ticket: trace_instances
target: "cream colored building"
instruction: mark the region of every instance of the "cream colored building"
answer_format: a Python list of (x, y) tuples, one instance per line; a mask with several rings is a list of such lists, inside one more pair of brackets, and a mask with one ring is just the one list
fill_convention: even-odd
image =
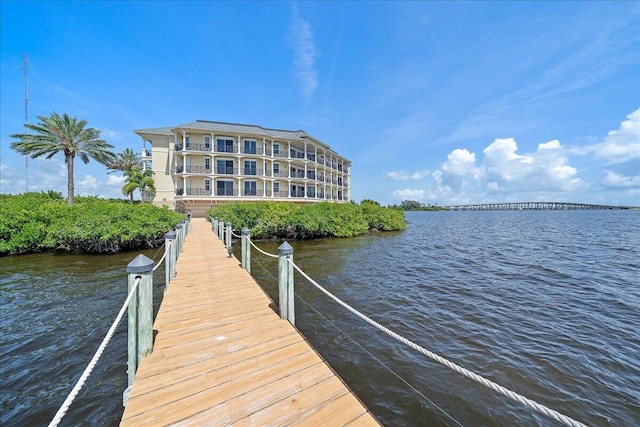
[(269, 129), (258, 126), (198, 120), (192, 123), (172, 127), (144, 129), (134, 131), (143, 139), (142, 159), (146, 167), (153, 170), (156, 193), (153, 203), (160, 206), (165, 205), (178, 211), (191, 210), (194, 216), (201, 216), (213, 205), (235, 201), (284, 201), (305, 203), (326, 201), (337, 202), (346, 202), (350, 200), (350, 161), (339, 155), (326, 144), (303, 131), (294, 131)]

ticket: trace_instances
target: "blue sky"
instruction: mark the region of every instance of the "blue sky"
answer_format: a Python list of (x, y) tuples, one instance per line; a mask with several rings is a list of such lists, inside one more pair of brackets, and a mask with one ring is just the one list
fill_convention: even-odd
[[(465, 203), (542, 200), (640, 206), (640, 3), (636, 2), (202, 2), (19, 2), (1, 1), (0, 193), (13, 193), (25, 191), (25, 160), (9, 148), (10, 134), (23, 131), (24, 91), (23, 54), (29, 53), (30, 121), (54, 111), (87, 119), (119, 152), (127, 148), (141, 149), (142, 142), (133, 129), (178, 125), (199, 119), (254, 124), (272, 128), (307, 131), (352, 161), (352, 199), (371, 198), (392, 205), (407, 199), (438, 205)], [(95, 160), (86, 165), (76, 162), (76, 192), (80, 194), (121, 197), (122, 176), (108, 174)], [(54, 189), (66, 193), (66, 174), (61, 154), (50, 160), (29, 160), (29, 191)]]

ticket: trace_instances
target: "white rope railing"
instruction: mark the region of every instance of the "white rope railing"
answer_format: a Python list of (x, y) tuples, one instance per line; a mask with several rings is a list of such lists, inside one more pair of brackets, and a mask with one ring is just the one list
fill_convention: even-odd
[(241, 239), (241, 235), (238, 235), (236, 234), (232, 231), (231, 230), (231, 235), (234, 237), (239, 239), (240, 237)]
[(278, 258), (278, 255), (271, 254), (264, 251), (259, 248), (249, 239), (249, 243), (257, 250), (261, 253), (269, 257), (276, 258)]
[[(155, 272), (161, 265), (165, 259), (168, 251), (166, 249), (165, 252), (161, 258), (155, 266), (153, 267), (152, 272)], [(167, 244), (169, 250), (171, 247), (171, 243), (170, 240)]]
[(64, 416), (91, 373), (101, 356), (104, 350), (114, 334), (116, 329), (120, 322), (141, 280), (138, 276), (135, 281), (129, 294), (115, 320), (87, 367), (66, 399), (50, 423), (48, 427), (54, 427), (58, 425)]
[(472, 372), (467, 369), (436, 354), (401, 336), (368, 317), (341, 300), (332, 294), (312, 279), (302, 270), (287, 256), (287, 262), (291, 264), (300, 274), (317, 288), (330, 298), (349, 311), (369, 324), (384, 332), (390, 336), (424, 355), (453, 370), (489, 388), (510, 398), (535, 410), (568, 426), (575, 427), (586, 427), (586, 425), (532, 400), (510, 390), (492, 381)]

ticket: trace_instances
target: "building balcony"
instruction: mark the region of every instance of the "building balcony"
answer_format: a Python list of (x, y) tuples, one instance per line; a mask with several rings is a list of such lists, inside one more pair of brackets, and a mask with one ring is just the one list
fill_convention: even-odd
[(211, 146), (206, 144), (193, 143), (189, 143), (183, 144), (184, 143), (179, 143), (174, 146), (174, 151), (187, 151), (206, 152), (210, 152), (211, 150)]
[(241, 153), (243, 154), (256, 155), (263, 155), (263, 149), (262, 147), (258, 147), (252, 148), (242, 147), (241, 149)]
[(238, 190), (236, 189), (223, 189), (219, 188), (221, 189), (216, 189), (215, 195), (218, 196), (238, 196)]
[(229, 146), (231, 145), (226, 145), (224, 146), (217, 146), (214, 151), (217, 153), (238, 153), (238, 147), (237, 145)]
[(220, 168), (216, 167), (214, 171), (215, 174), (217, 174), (236, 175), (238, 172), (238, 168), (228, 167), (222, 167)]
[(304, 190), (299, 190), (297, 191), (292, 191), (291, 193), (291, 197), (299, 198), (303, 198), (305, 197), (305, 193)]
[(241, 191), (241, 195), (243, 196), (252, 197), (262, 197), (264, 196), (264, 192), (262, 189), (258, 189), (252, 190), (244, 189)]
[(188, 188), (184, 189), (182, 188), (178, 188), (180, 189), (176, 189), (176, 196), (210, 196), (212, 195), (212, 191), (211, 189), (199, 188)]
[(176, 174), (184, 173), (201, 174), (209, 174), (213, 173), (211, 168), (207, 168), (204, 166), (177, 166), (176, 169)]
[(243, 168), (242, 171), (242, 175), (245, 176), (263, 176), (263, 172), (262, 169), (252, 168)]
[(141, 157), (143, 160), (146, 159), (151, 159), (152, 155), (151, 150), (146, 149), (142, 149), (141, 153)]
[(293, 178), (305, 178), (305, 174), (304, 171), (297, 171), (295, 172), (291, 172), (290, 177)]

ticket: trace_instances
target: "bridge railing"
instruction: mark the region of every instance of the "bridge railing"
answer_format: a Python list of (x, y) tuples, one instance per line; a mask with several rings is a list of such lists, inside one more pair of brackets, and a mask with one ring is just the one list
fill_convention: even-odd
[(126, 270), (128, 277), (128, 294), (123, 305), (95, 354), (50, 423), (49, 427), (58, 426), (98, 362), (104, 350), (112, 338), (126, 311), (128, 310), (128, 386), (123, 395), (123, 403), (125, 407), (135, 377), (135, 373), (142, 359), (152, 353), (153, 337), (153, 275), (164, 262), (165, 268), (165, 291), (176, 274), (175, 265), (183, 247), (183, 243), (188, 233), (191, 216), (188, 212), (186, 219), (175, 225), (174, 229), (165, 233), (164, 254), (157, 263), (140, 253), (127, 265)]
[(278, 248), (278, 254), (271, 254), (260, 249), (251, 240), (250, 230), (243, 228), (240, 235), (233, 233), (232, 224), (216, 218), (211, 218), (212, 229), (225, 244), (229, 255), (232, 256), (232, 237), (241, 238), (241, 265), (247, 272), (251, 273), (251, 251), (252, 247), (264, 255), (274, 258), (278, 258), (278, 289), (280, 317), (295, 325), (294, 294), (294, 269), (310, 283), (338, 304), (372, 326), (416, 351), (449, 368), (462, 375), (479, 383), (565, 425), (573, 427), (586, 427), (584, 424), (500, 385), (457, 364), (411, 341), (372, 319), (335, 296), (319, 284), (293, 262), (293, 249), (289, 243), (285, 241)]

